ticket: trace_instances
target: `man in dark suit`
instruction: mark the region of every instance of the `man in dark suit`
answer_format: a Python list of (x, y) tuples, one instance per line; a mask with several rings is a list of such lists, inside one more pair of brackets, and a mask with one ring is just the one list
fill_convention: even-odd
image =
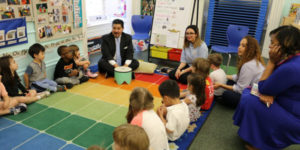
[(102, 56), (98, 63), (98, 68), (100, 73), (104, 73), (106, 74), (106, 78), (109, 77), (113, 77), (114, 75), (114, 68), (118, 67), (119, 66), (124, 66), (129, 67), (133, 70), (132, 71), (138, 68), (139, 64), (138, 60), (133, 59), (133, 54), (134, 52), (132, 42), (132, 36), (123, 32), (124, 26), (124, 25), (123, 21), (119, 19), (115, 19), (112, 24), (112, 32), (102, 37), (102, 42), (101, 46)]

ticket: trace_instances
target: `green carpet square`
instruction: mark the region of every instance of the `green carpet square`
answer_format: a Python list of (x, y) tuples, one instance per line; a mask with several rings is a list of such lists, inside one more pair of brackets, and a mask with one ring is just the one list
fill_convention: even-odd
[(107, 147), (113, 143), (112, 132), (113, 134), (114, 127), (105, 124), (99, 123), (96, 124), (96, 125), (91, 128), (83, 134), (74, 140), (73, 143), (74, 143), (87, 148), (88, 147), (94, 145), (98, 145), (104, 148)]
[(80, 134), (85, 130), (95, 123), (97, 121), (95, 121), (85, 118), (75, 115), (73, 115), (68, 118), (64, 120), (56, 125), (52, 127), (46, 131), (48, 133), (56, 136), (66, 140), (68, 141), (71, 140)]
[(17, 121), (25, 120), (26, 118), (30, 117), (35, 114), (49, 107), (47, 107), (47, 106), (36, 103), (32, 103), (34, 104), (29, 104), (26, 112), (23, 112), (17, 115), (13, 115), (7, 116), (7, 118)]
[(43, 104), (48, 106), (52, 106), (63, 101), (64, 101), (72, 96), (76, 96), (74, 94), (67, 92), (56, 92), (58, 93), (51, 94), (49, 97), (39, 100), (38, 103)]
[(86, 97), (78, 95), (71, 97), (64, 101), (53, 106), (56, 108), (69, 112), (75, 112), (87, 105), (94, 101), (96, 101), (96, 100)]
[(70, 113), (59, 110), (52, 108), (50, 108), (30, 118), (22, 122), (25, 124), (32, 127), (40, 130), (44, 130), (48, 128), (50, 126), (56, 123), (69, 115)]
[(107, 116), (101, 121), (103, 122), (116, 127), (117, 126), (121, 125), (122, 124), (127, 123), (126, 119), (125, 117), (128, 111), (128, 108), (126, 107), (120, 107), (120, 108), (112, 113), (108, 116)]
[(97, 100), (97, 101), (93, 103), (94, 104), (88, 106), (84, 109), (79, 112), (77, 112), (77, 114), (94, 120), (101, 120), (104, 116), (108, 115), (111, 111), (114, 111), (114, 109), (118, 109), (119, 107), (118, 105), (112, 104)]

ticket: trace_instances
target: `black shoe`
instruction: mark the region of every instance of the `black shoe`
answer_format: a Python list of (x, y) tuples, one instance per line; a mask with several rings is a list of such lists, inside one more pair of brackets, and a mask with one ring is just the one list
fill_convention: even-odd
[(80, 84), (89, 80), (89, 77), (85, 76), (82, 77), (78, 80), (80, 80)]
[(17, 115), (18, 114), (22, 112), (25, 112), (27, 109), (27, 105), (23, 103), (21, 103), (16, 106), (10, 109), (11, 114)]
[(110, 77), (113, 77), (113, 75), (110, 75), (110, 74), (106, 72), (105, 75), (105, 77), (106, 79)]
[(168, 72), (170, 68), (168, 67), (165, 67), (161, 68), (160, 72), (163, 73), (168, 73)]
[(71, 89), (74, 85), (72, 83), (68, 83), (64, 85), (68, 88), (66, 89)]

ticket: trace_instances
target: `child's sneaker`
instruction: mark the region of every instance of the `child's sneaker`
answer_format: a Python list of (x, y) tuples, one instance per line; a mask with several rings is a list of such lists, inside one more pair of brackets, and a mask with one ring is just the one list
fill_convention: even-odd
[(74, 85), (72, 83), (69, 83), (65, 84), (65, 85), (67, 89), (71, 89)]
[(89, 80), (89, 77), (85, 76), (83, 76), (78, 80), (80, 80), (80, 84), (81, 83), (85, 82)]
[(99, 75), (97, 73), (93, 73), (89, 70), (87, 70), (87, 73), (86, 73), (88, 77), (93, 78), (95, 78)]
[(17, 115), (18, 114), (27, 110), (27, 105), (23, 103), (21, 103), (16, 106), (10, 109), (11, 114)]
[(64, 85), (57, 85), (57, 90), (58, 92), (62, 92), (66, 91), (66, 86)]

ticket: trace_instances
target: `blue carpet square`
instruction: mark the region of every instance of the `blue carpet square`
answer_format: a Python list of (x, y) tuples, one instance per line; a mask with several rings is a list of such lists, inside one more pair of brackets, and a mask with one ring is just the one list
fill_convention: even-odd
[(45, 134), (40, 134), (32, 139), (16, 149), (19, 150), (56, 150), (60, 148), (67, 143), (64, 141), (49, 135)]
[(85, 148), (82, 148), (73, 144), (69, 144), (62, 149), (63, 150), (85, 150)]
[(170, 150), (171, 149), (184, 150), (188, 149), (197, 134), (206, 120), (212, 109), (215, 103), (216, 102), (213, 102), (211, 108), (209, 110), (205, 111), (203, 111), (201, 116), (197, 121), (193, 122), (191, 122), (189, 127), (180, 138), (175, 141), (169, 141)]
[(4, 118), (0, 117), (0, 130), (14, 124), (15, 122)]
[(29, 138), (33, 137), (35, 135), (40, 132), (33, 129), (20, 124), (18, 124), (8, 128), (1, 131), (0, 132), (0, 141), (1, 149), (6, 150), (11, 149), (20, 144)]

